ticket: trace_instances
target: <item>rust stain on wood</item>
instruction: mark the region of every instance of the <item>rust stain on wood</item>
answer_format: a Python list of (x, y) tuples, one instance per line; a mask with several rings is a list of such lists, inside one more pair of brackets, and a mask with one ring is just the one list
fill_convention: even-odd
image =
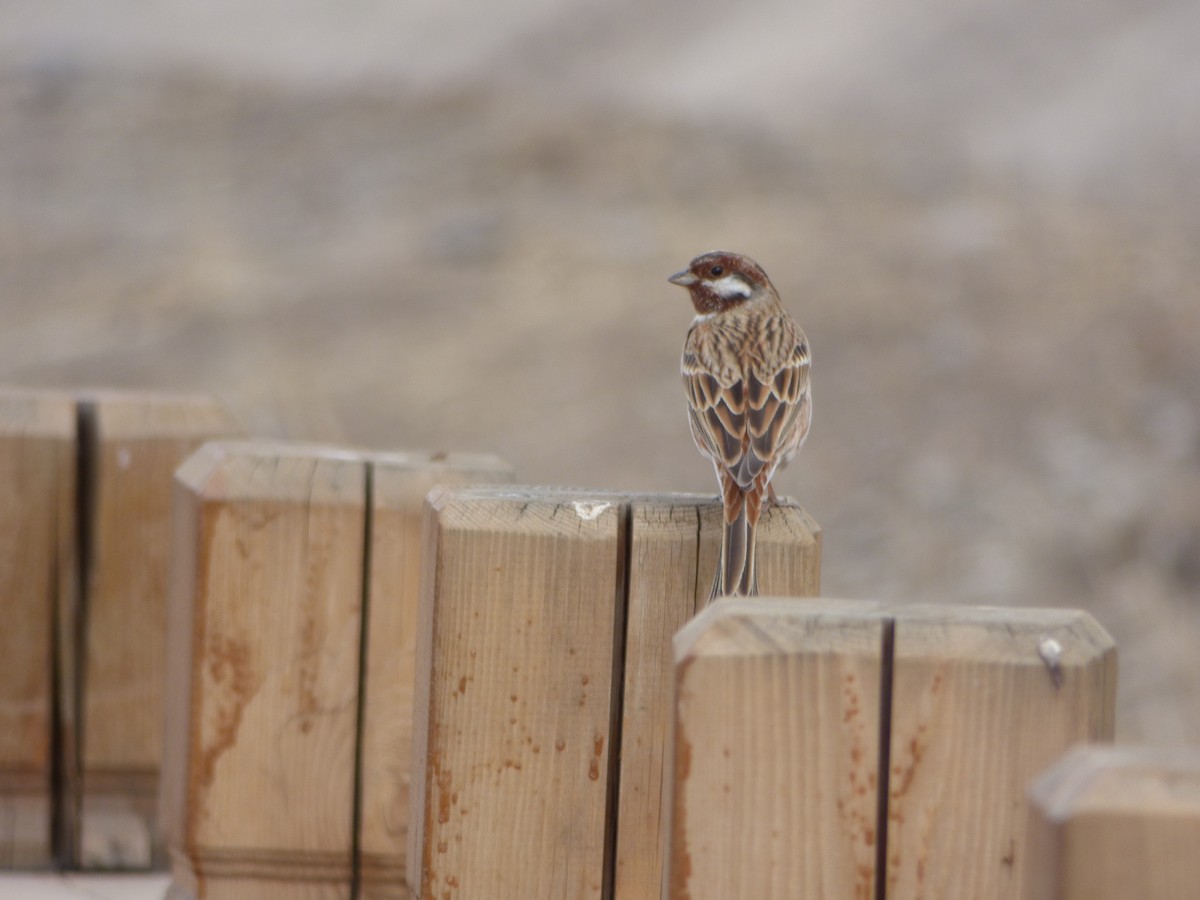
[(456, 794), (452, 787), (452, 773), (448, 770), (443, 770), (438, 766), (436, 774), (436, 783), (438, 794), (438, 824), (446, 824), (450, 818), (450, 812), (453, 800)]
[(596, 734), (593, 741), (593, 756), (589, 762), (588, 778), (593, 781), (599, 780), (600, 774), (600, 761), (603, 755), (605, 739), (602, 735)]
[(313, 720), (320, 710), (316, 689), (319, 673), (321, 630), (310, 610), (307, 610), (303, 620), (300, 638), (301, 642), (299, 658), (299, 726), (302, 733), (308, 734), (313, 729)]
[(215, 718), (215, 734), (212, 742), (202, 751), (200, 769), (201, 783), (204, 789), (212, 785), (217, 762), (222, 754), (234, 745), (246, 706), (259, 687), (251, 665), (251, 650), (247, 640), (215, 635), (210, 640), (206, 654), (210, 676), (216, 693), (221, 694)]
[[(422, 859), (420, 889), (420, 898), (432, 897), (437, 874), (433, 867), (434, 843), (431, 836), (433, 831), (434, 805), (427, 802), (425, 806), (424, 837), (422, 849)], [(437, 785), (440, 792), (444, 787), (452, 794), (450, 772), (443, 778), (440, 753), (436, 748), (438, 744), (438, 725), (431, 721), (430, 748), (426, 769), (427, 784)], [(440, 816), (440, 800), (443, 795), (439, 794), (439, 818)], [(446, 813), (447, 820), (450, 812), (447, 806)]]
[[(680, 728), (677, 732), (677, 742), (675, 754), (675, 781), (674, 838), (671, 843), (670, 894), (672, 900), (689, 900), (690, 896), (689, 884), (692, 867), (691, 856), (687, 842), (685, 789), (691, 771), (692, 757), (692, 745)], [(684, 674), (680, 672), (681, 682)]]

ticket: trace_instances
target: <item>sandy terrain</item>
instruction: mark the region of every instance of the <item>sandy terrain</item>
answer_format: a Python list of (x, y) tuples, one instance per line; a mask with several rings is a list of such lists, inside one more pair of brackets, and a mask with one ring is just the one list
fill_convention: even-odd
[(512, 460), (524, 481), (636, 489), (710, 490), (711, 473), (690, 444), (676, 364), (691, 308), (665, 278), (697, 252), (720, 245), (750, 253), (765, 266), (812, 338), (816, 419), (808, 447), (779, 485), (806, 504), (825, 528), (826, 594), (925, 601), (1086, 606), (1118, 637), (1123, 660), (1118, 730), (1128, 740), (1200, 741), (1200, 94), (1200, 6), (1187, 0), (1133, 5), (1103, 0), (1075, 13), (1033, 2), (748, 3), (735, 15), (714, 3), (643, 5), (527, 2), (465, 12), (434, 2), (352, 4), (336, 18), (317, 2), (106, 3), (13, 1), (0, 14), (0, 380), (23, 384), (105, 384), (215, 390), (258, 432), (378, 446), (493, 450)]

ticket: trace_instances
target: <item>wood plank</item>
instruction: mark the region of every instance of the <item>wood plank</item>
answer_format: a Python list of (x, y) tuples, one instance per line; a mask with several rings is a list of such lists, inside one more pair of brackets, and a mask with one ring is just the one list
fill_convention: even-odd
[[(985, 900), (1022, 896), (1026, 817), (1025, 787), (1040, 768), (1076, 742), (1112, 739), (1116, 662), (1112, 640), (1089, 615), (1078, 611), (851, 604), (841, 600), (806, 603), (762, 600), (721, 602), (704, 611), (677, 636), (673, 770), (667, 775), (672, 797), (666, 896), (679, 897), (968, 897)], [(826, 701), (781, 693), (798, 670), (778, 663), (791, 633), (772, 617), (793, 616), (798, 623), (826, 618), (833, 638), (864, 623), (880, 623), (885, 638), (873, 652), (882, 686), (850, 716), (833, 707), (838, 681), (830, 674), (811, 676), (828, 694)], [(822, 808), (847, 780), (828, 769), (849, 767), (865, 757), (887, 762), (883, 809), (857, 807), (852, 822), (871, 825), (880, 855), (868, 863), (842, 851), (851, 830), (812, 839), (845, 822), (846, 798), (836, 797), (837, 816)], [(861, 717), (877, 724), (875, 749), (854, 746), (835, 726)], [(816, 633), (795, 638), (797, 653), (815, 652), (826, 646)], [(802, 791), (793, 785), (814, 757), (826, 763)], [(823, 737), (833, 742), (822, 752), (802, 743)], [(771, 747), (787, 761), (776, 764)]]
[(417, 620), (420, 590), (421, 531), (425, 497), (434, 486), (509, 481), (512, 476), (510, 466), (491, 456), (457, 453), (373, 455), (372, 515), (367, 638), (364, 682), (364, 712), (361, 750), (361, 820), (359, 844), (362, 900), (394, 900), (407, 896), (404, 878), (410, 787)]
[(1070, 751), (1039, 776), (1030, 789), (1031, 818), (1027, 846), (1027, 899), (1034, 900), (1190, 900), (1196, 896), (1200, 878), (1200, 751), (1193, 748), (1111, 747), (1087, 746)]
[[(663, 856), (663, 773), (671, 707), (673, 663), (671, 638), (707, 601), (719, 551), (721, 508), (711, 497), (678, 494), (631, 499), (631, 532), (622, 717), (615, 888), (617, 900), (658, 900), (661, 891)], [(759, 575), (761, 584), (780, 596), (813, 597), (819, 593), (820, 532), (815, 522), (798, 506), (788, 501), (765, 512), (759, 535)]]
[(86, 572), (84, 620), (86, 624), (82, 706), (81, 765), (82, 811), (79, 857), (85, 868), (144, 868), (163, 856), (155, 818), (162, 747), (165, 618), (170, 539), (171, 478), (176, 468), (198, 445), (211, 438), (234, 434), (238, 430), (226, 408), (212, 397), (134, 392), (103, 392), (81, 395), (79, 401), (88, 476), (84, 506), (89, 547), (84, 547)]
[(409, 885), (422, 900), (462, 898), (600, 897), (605, 889), (606, 817), (609, 804), (614, 648), (622, 626), (619, 604), (624, 578), (623, 504), (613, 496), (572, 490), (477, 487), (447, 490), (431, 495), (424, 567), (431, 574), (422, 590), (415, 729), (414, 787), (408, 858)]
[(870, 900), (875, 896), (881, 670), (886, 617), (870, 604), (832, 604), (773, 599), (728, 599), (709, 606), (675, 637), (675, 674), (668, 830), (670, 845), (663, 895), (676, 900), (731, 897)]
[(996, 900), (1022, 896), (1026, 815), (1025, 789), (1030, 780), (1074, 743), (1113, 739), (1116, 655), (1112, 640), (1088, 614), (1072, 610), (894, 606), (895, 630), (888, 810), (886, 886), (889, 900), (929, 897), (969, 897), (975, 900)]
[(169, 635), (172, 697), (177, 698), (168, 721), (163, 800), (175, 895), (200, 898), (349, 898), (351, 884), (367, 470), (361, 455), (326, 449), (265, 442), (225, 442), (206, 445), (179, 469), (178, 545), (170, 597)]
[(70, 396), (63, 393), (0, 389), (0, 604), (7, 626), (0, 629), (0, 868), (46, 868), (53, 862), (51, 773), (53, 764), (55, 634), (56, 609), (60, 596), (70, 596), (76, 584), (74, 566), (75, 403)]

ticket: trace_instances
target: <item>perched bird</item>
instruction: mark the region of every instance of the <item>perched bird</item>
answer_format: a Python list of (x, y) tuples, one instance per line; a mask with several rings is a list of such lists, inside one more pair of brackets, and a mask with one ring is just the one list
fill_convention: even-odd
[(764, 269), (748, 257), (725, 250), (702, 254), (668, 281), (688, 289), (696, 313), (683, 348), (681, 368), (688, 400), (690, 426), (697, 448), (714, 463), (725, 510), (721, 554), (710, 597), (758, 595), (755, 555), (756, 530), (765, 499), (776, 500), (770, 481), (777, 470), (795, 456), (808, 433), (811, 418), (810, 353), (804, 333), (784, 308)]

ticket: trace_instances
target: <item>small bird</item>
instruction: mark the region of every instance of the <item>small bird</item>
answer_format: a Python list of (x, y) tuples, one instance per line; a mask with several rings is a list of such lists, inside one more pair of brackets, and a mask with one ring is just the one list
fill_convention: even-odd
[(795, 456), (807, 436), (811, 420), (810, 353), (805, 334), (786, 310), (764, 270), (749, 257), (726, 251), (713, 251), (694, 258), (687, 268), (667, 280), (688, 289), (696, 314), (685, 341), (680, 365), (687, 395), (692, 436), (700, 452), (714, 463), (724, 508), (721, 554), (710, 597), (758, 595), (755, 555), (756, 530), (765, 500), (776, 501), (770, 478)]

